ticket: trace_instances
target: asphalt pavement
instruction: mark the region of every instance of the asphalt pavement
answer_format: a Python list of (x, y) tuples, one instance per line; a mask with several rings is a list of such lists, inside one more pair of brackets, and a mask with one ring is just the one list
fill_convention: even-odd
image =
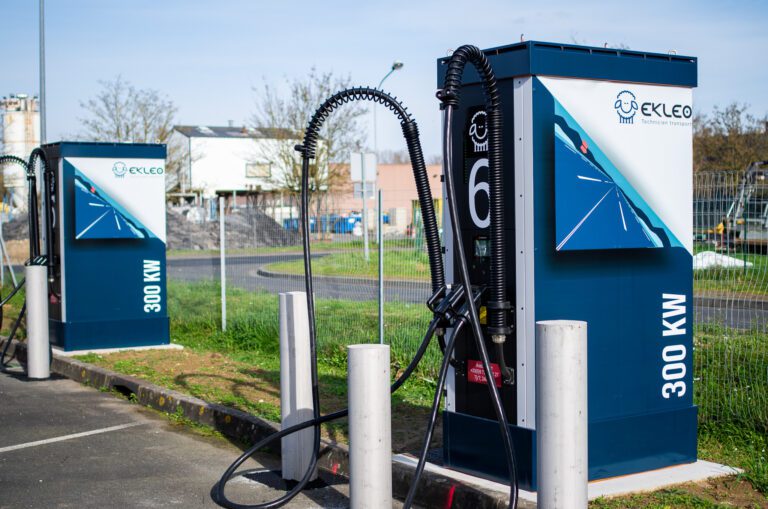
[[(226, 271), (228, 284), (251, 291), (261, 290), (273, 293), (304, 290), (304, 279), (287, 277), (266, 277), (258, 273), (267, 264), (302, 259), (302, 254), (272, 254), (268, 255), (230, 256), (226, 258)], [(378, 300), (378, 284), (376, 280), (366, 280), (338, 277), (321, 277), (315, 276), (314, 281), (315, 294), (320, 298), (358, 300)], [(220, 259), (216, 257), (203, 257), (199, 258), (168, 258), (167, 263), (167, 278), (185, 281), (218, 281), (220, 276)], [(431, 294), (429, 282), (421, 281), (385, 281), (385, 301), (389, 302), (396, 301), (410, 303), (425, 303)], [(323, 254), (315, 254), (312, 259), (324, 256)]]
[[(266, 277), (259, 273), (266, 265), (277, 262), (301, 259), (301, 254), (271, 254), (267, 255), (229, 256), (226, 260), (227, 284), (251, 291), (259, 290), (274, 293), (304, 290), (304, 282), (301, 278), (281, 277)], [(739, 329), (765, 328), (768, 323), (768, 301), (744, 302), (737, 298), (695, 298), (694, 307), (694, 317), (697, 324), (709, 323)], [(335, 277), (316, 277), (313, 283), (317, 297), (325, 298), (355, 300), (378, 300), (377, 281)], [(218, 281), (220, 274), (220, 261), (218, 257), (203, 257), (199, 258), (168, 258), (167, 273), (170, 279), (185, 281)], [(429, 284), (424, 282), (385, 281), (385, 302), (425, 303), (431, 294)], [(324, 256), (320, 252), (312, 258)]]
[[(0, 373), (0, 508), (100, 508), (215, 508), (209, 492), (224, 470), (241, 453), (240, 449), (223, 438), (203, 436), (154, 412), (109, 394), (60, 378), (43, 381), (27, 381), (22, 375)], [(250, 461), (244, 467), (254, 472), (231, 482), (226, 493), (240, 503), (255, 503), (279, 497), (285, 484), (276, 474), (265, 471), (264, 465), (279, 469), (279, 464), (273, 456), (259, 456), (259, 463)], [(343, 478), (324, 474), (311, 487), (286, 507), (296, 508), (348, 508), (348, 487)]]

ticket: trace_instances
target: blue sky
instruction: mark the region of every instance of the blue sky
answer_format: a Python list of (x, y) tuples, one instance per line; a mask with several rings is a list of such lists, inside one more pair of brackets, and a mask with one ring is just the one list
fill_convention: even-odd
[[(351, 76), (354, 83), (376, 85), (396, 58), (406, 65), (386, 82), (385, 88), (403, 100), (414, 114), (421, 128), (425, 154), (439, 154), (439, 110), (435, 97), (435, 59), (465, 42), (487, 48), (519, 41), (522, 33), (526, 39), (595, 45), (625, 45), (636, 50), (664, 52), (674, 48), (679, 54), (699, 56), (699, 87), (695, 93), (695, 106), (700, 112), (735, 101), (750, 103), (752, 112), (761, 116), (768, 113), (768, 55), (768, 1), (642, 1), (623, 2), (571, 1), (430, 1), (342, 2), (265, 2), (253, 0), (46, 0), (49, 141), (79, 132), (80, 103), (97, 92), (99, 82), (120, 74), (137, 86), (159, 89), (179, 106), (178, 123), (224, 125), (231, 119), (240, 124), (248, 120), (256, 102), (253, 88), (265, 79), (280, 88), (287, 78), (304, 76), (311, 67)], [(0, 75), (0, 94), (38, 92), (37, 43), (37, 0), (0, 0), (2, 71)], [(387, 115), (379, 115), (379, 149), (403, 149), (398, 124)]]

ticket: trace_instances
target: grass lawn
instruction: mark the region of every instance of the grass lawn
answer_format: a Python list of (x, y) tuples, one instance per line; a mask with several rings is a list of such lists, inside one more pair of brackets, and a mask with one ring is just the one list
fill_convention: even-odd
[[(277, 310), (277, 296), (234, 289), (228, 293), (228, 327), (226, 332), (220, 331), (220, 316), (217, 304), (218, 285), (207, 283), (188, 283), (170, 282), (168, 307), (171, 318), (171, 334), (174, 341), (186, 347), (184, 351), (149, 351), (80, 356), (81, 360), (141, 378), (209, 401), (234, 407), (279, 423), (279, 356)], [(355, 302), (319, 299), (317, 303), (319, 370), (323, 414), (346, 407), (346, 345), (356, 342), (370, 342), (378, 322), (376, 302)], [(419, 369), (393, 397), (393, 445), (397, 451), (411, 450), (418, 446), (431, 402), (440, 355), (438, 346), (432, 344)], [(430, 316), (425, 306), (391, 303), (384, 310), (392, 322), (397, 317), (398, 331), (392, 333), (393, 375), (399, 374), (415, 352)], [(346, 420), (324, 427), (324, 436), (346, 443)]]
[[(378, 277), (378, 252), (374, 249), (370, 252), (369, 261), (366, 262), (362, 251), (358, 250), (342, 253), (332, 253), (313, 260), (312, 267), (314, 275), (360, 277), (374, 279)], [(396, 250), (385, 252), (384, 259), (384, 277), (388, 279), (399, 279), (423, 281), (428, 281), (430, 277), (429, 260), (425, 251), (407, 250)], [(273, 263), (265, 266), (265, 269), (274, 272), (292, 274), (304, 274), (303, 259), (290, 261)]]
[[(335, 235), (335, 240), (319, 240), (314, 233), (311, 242), (311, 249), (315, 252), (350, 251), (363, 251), (363, 242), (361, 238), (348, 235)], [(270, 254), (300, 254), (304, 251), (301, 243), (293, 245), (270, 247), (227, 248), (227, 256)], [(218, 249), (208, 250), (174, 249), (166, 251), (167, 258), (178, 258), (204, 256), (219, 256), (220, 252)], [(384, 249), (414, 249), (417, 244), (416, 239), (405, 238), (384, 240)], [(372, 250), (377, 249), (378, 243), (371, 241), (368, 246)]]
[[(694, 271), (694, 289), (698, 295), (723, 295), (762, 299), (768, 297), (768, 256), (759, 254), (743, 254), (738, 251), (727, 254), (740, 260), (745, 259), (754, 266), (746, 268), (714, 268)], [(362, 245), (345, 243), (331, 247), (334, 243), (319, 242), (312, 248), (317, 252), (331, 252), (326, 256), (313, 260), (313, 270), (315, 275), (358, 277), (375, 279), (378, 275), (378, 253), (375, 247), (371, 248), (369, 263), (364, 260)], [(384, 277), (388, 279), (399, 279), (419, 281), (428, 281), (429, 277), (428, 257), (423, 250), (407, 249), (403, 244), (396, 244), (400, 249), (387, 250), (384, 259)], [(303, 274), (303, 263), (300, 259), (269, 264), (264, 268), (274, 272), (292, 274)], [(698, 246), (696, 252), (707, 251)], [(264, 254), (277, 251), (268, 251), (264, 247)], [(335, 250), (344, 251), (336, 253)]]
[(714, 325), (698, 325), (694, 328), (695, 394), (694, 400), (699, 407), (699, 418), (704, 422), (712, 422), (727, 421), (757, 432), (768, 434), (768, 335), (761, 331), (736, 330)]
[[(694, 270), (694, 288), (698, 295), (737, 295), (745, 297), (756, 296), (764, 299), (768, 294), (768, 255), (753, 253), (745, 253), (737, 249), (720, 253), (741, 261), (746, 261), (752, 264), (752, 267), (719, 268)], [(696, 254), (706, 251), (714, 251), (711, 246), (696, 245), (694, 250)]]

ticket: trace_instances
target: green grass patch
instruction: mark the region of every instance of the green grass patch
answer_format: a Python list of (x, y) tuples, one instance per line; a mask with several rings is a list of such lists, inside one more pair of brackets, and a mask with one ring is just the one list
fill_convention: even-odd
[(600, 498), (589, 503), (590, 509), (622, 509), (633, 508), (656, 509), (718, 509), (733, 508), (732, 504), (721, 504), (706, 499), (682, 489), (664, 489), (648, 494), (641, 494), (610, 499)]
[[(312, 267), (314, 275), (348, 277), (357, 277), (374, 279), (378, 277), (378, 251), (371, 250), (368, 262), (361, 251), (334, 253), (313, 259)], [(428, 255), (424, 252), (413, 250), (396, 250), (384, 253), (384, 278), (389, 279), (399, 279), (428, 281), (430, 276)], [(273, 263), (264, 267), (268, 271), (291, 274), (304, 274), (303, 259)]]
[[(704, 294), (727, 295), (731, 294), (754, 295), (762, 297), (768, 296), (768, 256), (763, 254), (743, 252), (738, 249), (720, 252), (720, 254), (753, 264), (749, 267), (738, 267), (728, 268), (722, 267), (694, 270), (694, 289), (697, 293)], [(707, 251), (714, 251), (713, 247), (697, 245), (694, 250), (696, 254)]]
[(699, 408), (699, 414), (701, 422), (729, 422), (745, 429), (764, 434), (768, 433), (768, 335), (760, 331), (742, 331), (715, 325), (697, 325), (694, 329), (695, 354), (694, 381), (695, 401)]
[[(215, 283), (186, 283), (170, 281), (168, 285), (168, 307), (171, 325), (171, 336), (175, 342), (199, 350), (233, 353), (240, 355), (256, 352), (276, 358), (279, 350), (278, 295), (263, 292), (250, 292), (237, 288), (227, 289), (227, 331), (221, 331), (221, 318), (219, 306), (219, 285)], [(376, 301), (356, 301), (332, 299), (316, 299), (319, 362), (334, 366), (346, 366), (346, 346), (350, 344), (375, 342), (378, 323), (378, 305)], [(389, 302), (385, 304), (385, 334), (392, 349), (393, 362), (404, 367), (413, 356), (422, 339), (431, 314), (424, 304)], [(425, 355), (420, 372), (422, 376), (434, 378), (439, 368), (441, 354), (438, 347), (432, 344)]]
[[(316, 252), (351, 251), (357, 250), (362, 252), (364, 248), (364, 242), (361, 238), (348, 236), (338, 236), (336, 240), (317, 240), (314, 233), (311, 242), (311, 249)], [(267, 247), (235, 248), (227, 248), (227, 256), (239, 256), (269, 254), (300, 254), (304, 251), (300, 242), (295, 245)], [(221, 253), (218, 249), (208, 250), (172, 249), (167, 251), (167, 258), (176, 258), (206, 256), (217, 256)], [(384, 246), (385, 250), (398, 249), (417, 249), (423, 242), (419, 240), (410, 238), (384, 240)], [(369, 249), (377, 249), (378, 243), (369, 241)]]
[[(2, 307), (2, 324), (0, 324), (0, 334), (6, 336), (9, 334), (14, 322), (18, 316), (25, 300), (25, 288), (22, 287), (18, 292), (6, 305)], [(6, 275), (4, 286), (2, 288), (2, 296), (6, 296), (13, 290), (13, 284), (9, 276)], [(26, 324), (23, 319), (16, 333), (16, 339), (22, 338), (26, 338)], [(19, 282), (23, 276), (17, 274)]]
[(705, 423), (700, 425), (699, 434), (699, 454), (702, 458), (731, 466), (735, 466), (744, 470), (742, 477), (751, 483), (755, 489), (766, 496), (766, 500), (768, 504), (768, 437), (765, 433), (759, 432), (731, 423)]

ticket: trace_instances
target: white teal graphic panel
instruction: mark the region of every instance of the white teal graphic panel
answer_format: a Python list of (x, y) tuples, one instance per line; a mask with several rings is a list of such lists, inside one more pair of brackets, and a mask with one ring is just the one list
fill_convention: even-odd
[(132, 238), (138, 239), (155, 238), (166, 241), (164, 159), (131, 159), (115, 160), (108, 158), (67, 158), (66, 162), (75, 168), (74, 188), (75, 220), (75, 236), (77, 240), (88, 239)]
[(691, 89), (684, 88), (559, 78), (539, 78), (554, 97), (556, 250), (564, 250), (683, 247), (692, 253), (692, 128)]

